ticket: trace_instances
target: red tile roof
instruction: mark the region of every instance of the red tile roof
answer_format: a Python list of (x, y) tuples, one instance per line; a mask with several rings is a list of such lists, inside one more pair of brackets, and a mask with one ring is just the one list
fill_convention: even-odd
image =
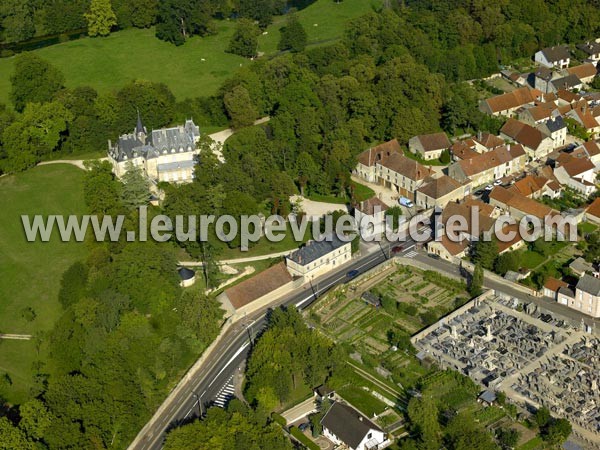
[(439, 178), (435, 179), (419, 188), (418, 191), (426, 195), (431, 198), (438, 199), (458, 189), (462, 186), (459, 182), (450, 177), (446, 175), (444, 175)]
[(380, 211), (385, 211), (390, 208), (382, 201), (378, 197), (373, 197), (360, 203), (357, 207), (358, 210), (367, 215), (374, 215), (376, 208)]
[(401, 153), (402, 151), (401, 147), (396, 138), (392, 140), (368, 149), (358, 155), (358, 161), (362, 164), (366, 166), (373, 166), (376, 162), (380, 162), (385, 160), (392, 154), (397, 153)]
[(535, 128), (529, 125), (511, 118), (505, 124), (500, 131), (517, 142), (525, 146), (534, 150), (538, 148), (543, 140), (546, 136)]
[(503, 146), (477, 156), (470, 159), (457, 162), (467, 177), (474, 175), (508, 162), (518, 157), (525, 155), (525, 151), (521, 145), (517, 144), (518, 145)]
[(443, 132), (429, 134), (416, 136), (414, 137), (419, 140), (425, 152), (429, 151), (433, 151), (443, 149), (448, 149), (451, 145), (447, 135)]
[(596, 198), (592, 204), (586, 209), (586, 214), (593, 216), (597, 218), (600, 218), (600, 198)]
[(292, 278), (283, 262), (281, 262), (224, 291), (229, 300), (234, 308), (238, 309), (248, 304), (253, 301), (258, 299), (292, 281)]
[(535, 101), (536, 93), (535, 91), (527, 87), (522, 87), (511, 92), (503, 94), (490, 98), (485, 101), (492, 112), (500, 112), (516, 108)]

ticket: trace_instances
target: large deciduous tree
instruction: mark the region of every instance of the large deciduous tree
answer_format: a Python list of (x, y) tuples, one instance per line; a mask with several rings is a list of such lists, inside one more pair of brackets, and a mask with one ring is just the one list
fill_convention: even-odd
[(61, 104), (56, 102), (42, 104), (36, 103), (29, 103), (20, 118), (5, 129), (3, 136), (3, 142), (8, 156), (4, 167), (7, 172), (14, 172), (24, 170), (36, 164), (46, 155), (57, 149), (67, 127), (68, 122), (72, 120), (72, 114)]
[(258, 44), (258, 36), (260, 32), (258, 28), (253, 21), (246, 19), (239, 19), (236, 30), (230, 41), (227, 51), (234, 54), (248, 58), (256, 56)]
[(64, 76), (58, 69), (45, 60), (32, 53), (25, 53), (18, 56), (15, 61), (15, 67), (13, 75), (10, 77), (11, 85), (10, 97), (15, 109), (20, 112), (24, 110), (27, 103), (34, 102), (42, 103), (50, 101), (58, 91), (62, 89), (65, 81)]
[(287, 19), (285, 26), (280, 29), (280, 40), (278, 44), (278, 49), (283, 51), (288, 50), (295, 52), (300, 52), (306, 47), (307, 41), (307, 33), (298, 19), (297, 16), (292, 14)]
[(93, 37), (98, 36), (106, 36), (110, 34), (111, 28), (117, 24), (117, 19), (112, 7), (110, 0), (91, 0), (90, 8), (86, 14), (84, 15), (87, 21), (88, 27), (88, 34)]

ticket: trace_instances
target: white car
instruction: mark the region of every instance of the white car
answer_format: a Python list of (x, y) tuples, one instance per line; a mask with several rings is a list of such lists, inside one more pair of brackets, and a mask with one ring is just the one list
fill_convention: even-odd
[(488, 184), (485, 188), (486, 191), (492, 191), (494, 188), (494, 186), (490, 184), (489, 186)]
[(497, 186), (498, 186), (502, 184), (502, 180), (501, 179), (497, 179), (494, 181), (494, 185)]

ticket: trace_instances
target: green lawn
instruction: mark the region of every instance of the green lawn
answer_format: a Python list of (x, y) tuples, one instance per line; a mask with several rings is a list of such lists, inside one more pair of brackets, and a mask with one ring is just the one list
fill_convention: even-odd
[[(250, 60), (224, 52), (235, 29), (235, 21), (224, 20), (216, 22), (217, 34), (205, 37), (193, 37), (180, 47), (158, 40), (154, 35), (154, 29), (128, 29), (114, 33), (104, 38), (85, 38), (55, 45), (34, 51), (40, 56), (52, 62), (65, 74), (67, 87), (90, 85), (102, 93), (116, 89), (135, 78), (167, 83), (178, 100), (213, 95), (220, 86), (241, 65), (253, 64)], [(330, 0), (319, 0), (298, 13), (299, 20), (305, 25), (310, 43), (315, 44), (341, 37), (345, 23), (350, 19), (372, 10), (372, 5), (380, 5), (382, 0), (346, 0), (338, 4)], [(275, 53), (280, 34), (278, 30), (285, 21), (285, 17), (277, 17), (274, 24), (269, 27), (266, 35), (260, 35), (259, 50), (269, 55)], [(13, 57), (0, 59), (0, 103), (7, 103), (10, 86), (9, 78), (13, 70), (14, 61)]]
[[(348, 21), (381, 7), (382, 0), (345, 0), (338, 3), (332, 0), (317, 0), (315, 3), (297, 13), (298, 19), (307, 32), (309, 46), (325, 42), (329, 42), (342, 37), (345, 25)], [(259, 51), (269, 54), (276, 53), (280, 35), (279, 30), (286, 22), (285, 16), (275, 17), (274, 22), (266, 30), (267, 34), (261, 35), (259, 39)]]
[[(78, 243), (61, 243), (55, 234), (51, 242), (45, 243), (38, 242), (30, 243), (26, 241), (20, 217), (23, 214), (81, 214), (84, 209), (82, 190), (83, 171), (67, 164), (38, 167), (17, 175), (0, 178), (0, 188), (3, 194), (0, 200), (0, 271), (2, 275), (0, 286), (0, 331), (4, 333), (29, 334), (50, 330), (62, 311), (57, 299), (61, 275), (74, 261), (86, 257), (85, 245)], [(13, 388), (7, 397), (10, 402), (18, 402), (27, 397), (31, 381), (31, 366), (36, 359), (35, 345), (31, 342), (19, 341), (1, 341), (0, 346), (0, 370), (8, 373), (13, 381)], [(27, 307), (32, 307), (37, 316), (30, 323), (22, 317), (22, 310)]]
[(543, 448), (544, 443), (541, 437), (537, 436), (532, 439), (524, 444), (518, 447), (517, 450), (534, 450)]
[(376, 414), (379, 415), (388, 407), (383, 402), (376, 398), (369, 392), (356, 385), (348, 385), (338, 390), (338, 394), (345, 400), (365, 415), (370, 418)]
[(530, 250), (526, 250), (521, 254), (521, 258), (520, 260), (522, 265), (527, 268), (533, 269), (539, 265), (545, 260), (544, 256)]

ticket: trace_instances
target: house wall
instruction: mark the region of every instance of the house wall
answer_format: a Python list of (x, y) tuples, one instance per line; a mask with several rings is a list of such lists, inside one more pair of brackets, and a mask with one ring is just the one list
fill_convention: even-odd
[(376, 163), (376, 169), (379, 182), (385, 186), (396, 191), (401, 195), (414, 201), (415, 190), (423, 184), (423, 180), (413, 180), (386, 167)]
[(386, 440), (383, 432), (377, 430), (371, 429), (364, 438), (361, 442), (356, 448), (355, 450), (368, 450), (370, 447), (367, 446), (367, 442), (373, 444), (374, 442), (378, 445), (382, 444)]
[(427, 243), (427, 252), (438, 256), (443, 259), (454, 263), (458, 261), (465, 256), (466, 251), (458, 254), (457, 255), (453, 255), (443, 246), (441, 242), (435, 241), (431, 241)]
[(574, 309), (592, 317), (600, 317), (600, 297), (591, 294), (583, 291), (577, 288), (575, 298), (570, 300), (568, 306), (572, 309)]
[(363, 179), (363, 180), (367, 181), (371, 183), (376, 183), (377, 179), (376, 170), (375, 166), (367, 166), (359, 162), (355, 170), (356, 175)]
[(416, 190), (416, 205), (421, 208), (425, 209), (429, 209), (437, 206), (442, 207), (446, 206), (449, 203), (457, 200), (461, 200), (470, 193), (471, 185), (470, 183), (468, 186), (462, 186), (453, 191), (446, 195), (436, 199)]
[(304, 280), (308, 280), (328, 272), (337, 267), (351, 260), (351, 243), (349, 242), (331, 252), (308, 264), (304, 265), (298, 263), (286, 257), (286, 265), (291, 275), (304, 278)]

